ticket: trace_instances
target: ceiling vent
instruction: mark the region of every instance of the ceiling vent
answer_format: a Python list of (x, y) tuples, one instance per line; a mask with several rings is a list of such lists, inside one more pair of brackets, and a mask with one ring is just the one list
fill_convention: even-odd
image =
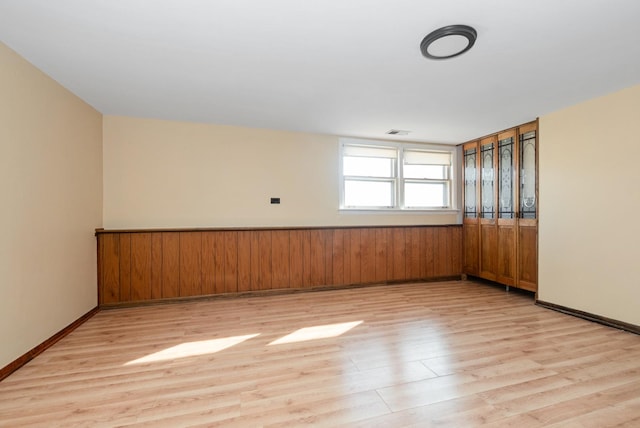
[(387, 131), (386, 134), (393, 135), (407, 135), (412, 131), (404, 130), (390, 129), (392, 130)]

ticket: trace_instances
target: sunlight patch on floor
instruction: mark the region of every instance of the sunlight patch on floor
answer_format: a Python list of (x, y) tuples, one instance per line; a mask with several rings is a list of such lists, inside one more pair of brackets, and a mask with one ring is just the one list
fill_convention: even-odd
[(259, 335), (259, 333), (247, 335), (199, 341), (187, 342), (177, 345), (168, 348), (128, 362), (125, 365), (139, 364), (153, 362), (163, 361), (202, 355), (209, 354), (213, 354), (243, 342)]
[(341, 335), (361, 324), (363, 320), (351, 322), (332, 324), (301, 328), (290, 334), (282, 337), (268, 344), (270, 345), (274, 345), (307, 341), (312, 340), (336, 337)]

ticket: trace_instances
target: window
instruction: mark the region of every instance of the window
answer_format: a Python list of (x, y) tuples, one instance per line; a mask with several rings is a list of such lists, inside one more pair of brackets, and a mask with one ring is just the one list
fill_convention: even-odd
[(453, 197), (452, 164), (454, 166), (455, 148), (410, 144), (342, 139), (340, 160), (341, 208), (346, 209), (444, 210), (453, 208)]
[(377, 147), (353, 145), (344, 145), (343, 150), (342, 162), (343, 172), (344, 207), (389, 208), (396, 206), (397, 168), (398, 149), (389, 147)]

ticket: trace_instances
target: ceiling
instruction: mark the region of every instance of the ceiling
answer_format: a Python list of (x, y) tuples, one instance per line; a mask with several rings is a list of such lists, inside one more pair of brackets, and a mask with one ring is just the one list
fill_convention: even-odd
[[(639, 0), (539, 0), (535, 1), (489, 0), (0, 0), (0, 40), (103, 114), (178, 120), (384, 139), (391, 128), (412, 131), (408, 136), (393, 136), (395, 140), (459, 143), (535, 119), (542, 115), (582, 101), (640, 83), (640, 36), (637, 31), (640, 8)], [(437, 28), (454, 24), (467, 24), (477, 29), (478, 39), (472, 50), (454, 59), (435, 61), (421, 57), (419, 46), (424, 36)]]

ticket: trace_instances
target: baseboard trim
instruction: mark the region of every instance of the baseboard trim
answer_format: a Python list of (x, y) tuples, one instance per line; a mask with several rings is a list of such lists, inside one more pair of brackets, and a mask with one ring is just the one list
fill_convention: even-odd
[(329, 285), (300, 288), (287, 288), (263, 290), (218, 294), (190, 296), (173, 298), (143, 300), (141, 301), (122, 302), (103, 304), (98, 307), (104, 310), (166, 304), (181, 303), (198, 301), (237, 298), (267, 296), (312, 292), (319, 292), (329, 290), (335, 290), (361, 288), (377, 286), (387, 286), (414, 283), (424, 283), (446, 281), (455, 281), (461, 279), (461, 275), (455, 275), (451, 276), (433, 277), (424, 279), (406, 280), (391, 281), (371, 283), (362, 283), (347, 285)]
[(468, 280), (485, 285), (502, 288), (510, 292), (515, 292), (524, 294), (535, 298), (536, 291), (514, 285), (510, 285), (502, 283), (492, 280), (469, 274), (465, 274)]
[(97, 306), (91, 310), (43, 342), (4, 367), (0, 369), (0, 382), (4, 379), (37, 356), (60, 340), (66, 336), (82, 324), (92, 317), (100, 310)]
[(611, 327), (640, 335), (640, 326), (609, 318), (593, 314), (583, 311), (552, 303), (539, 300), (537, 300), (536, 305), (570, 315), (587, 320)]

